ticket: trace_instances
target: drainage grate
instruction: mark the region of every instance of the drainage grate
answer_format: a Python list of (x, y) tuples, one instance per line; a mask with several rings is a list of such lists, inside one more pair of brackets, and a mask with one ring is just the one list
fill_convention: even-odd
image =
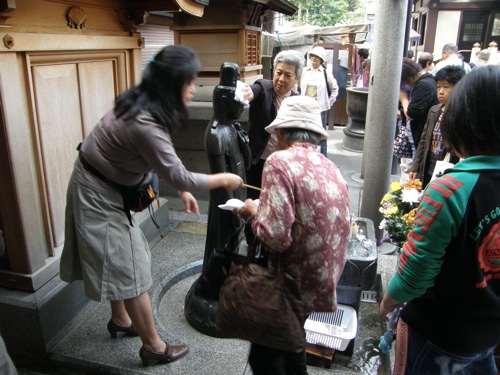
[(364, 302), (373, 303), (377, 303), (378, 301), (378, 292), (376, 291), (362, 291), (361, 294), (361, 301)]

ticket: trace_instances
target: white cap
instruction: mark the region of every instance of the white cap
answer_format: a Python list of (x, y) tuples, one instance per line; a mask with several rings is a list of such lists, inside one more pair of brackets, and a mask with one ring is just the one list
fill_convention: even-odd
[(309, 53), (310, 56), (311, 54), (317, 56), (324, 61), (326, 60), (326, 51), (323, 47), (319, 46), (315, 46)]

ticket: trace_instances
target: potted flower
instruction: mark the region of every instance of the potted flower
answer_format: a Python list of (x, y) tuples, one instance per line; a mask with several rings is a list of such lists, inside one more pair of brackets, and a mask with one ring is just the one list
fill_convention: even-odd
[(381, 206), (379, 210), (384, 217), (379, 227), (387, 232), (387, 237), (380, 242), (389, 242), (400, 248), (406, 242), (408, 234), (411, 231), (421, 196), (422, 184), (420, 180), (414, 179), (402, 185), (398, 182), (391, 183), (389, 192), (384, 195), (381, 202)]

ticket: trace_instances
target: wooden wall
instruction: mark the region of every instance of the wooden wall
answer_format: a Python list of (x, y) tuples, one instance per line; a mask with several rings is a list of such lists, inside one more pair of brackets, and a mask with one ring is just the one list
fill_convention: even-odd
[[(0, 119), (0, 148), (5, 151), (0, 154), (0, 165), (2, 181), (0, 185), (0, 221), (6, 242), (7, 254), (0, 261), (0, 285), (25, 290), (35, 290), (59, 273), (59, 257), (64, 241), (64, 213), (66, 188), (77, 153), (76, 147), (103, 114), (112, 107), (115, 96), (140, 80), (142, 40), (139, 35), (125, 30), (121, 20), (120, 1), (77, 1), (15, 0), (13, 9), (2, 10), (0, 14), (3, 24), (1, 38), (13, 41), (12, 45), (0, 44), (0, 102), (3, 115)], [(68, 25), (67, 10), (78, 4), (85, 16), (86, 21), (82, 28), (72, 28)]]

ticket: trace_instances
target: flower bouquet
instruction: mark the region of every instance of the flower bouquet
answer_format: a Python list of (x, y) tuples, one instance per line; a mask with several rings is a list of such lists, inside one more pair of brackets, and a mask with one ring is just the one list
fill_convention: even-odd
[(411, 231), (421, 196), (422, 184), (420, 180), (415, 179), (409, 181), (403, 185), (398, 182), (391, 183), (389, 192), (384, 195), (382, 199), (379, 211), (383, 214), (384, 218), (380, 224), (379, 228), (384, 229), (387, 233), (388, 237), (384, 238), (381, 242), (390, 242), (400, 249), (406, 241), (408, 234)]

